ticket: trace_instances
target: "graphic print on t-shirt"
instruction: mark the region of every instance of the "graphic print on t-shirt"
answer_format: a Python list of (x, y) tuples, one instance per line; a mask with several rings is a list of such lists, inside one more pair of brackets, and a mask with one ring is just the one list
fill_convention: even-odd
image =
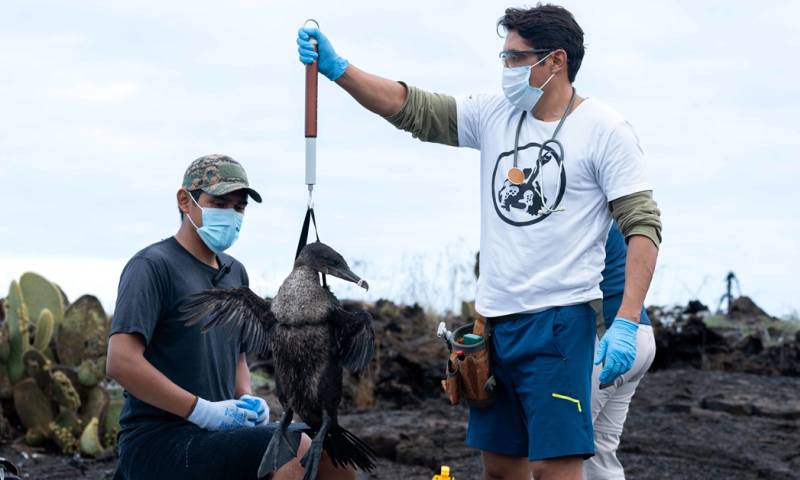
[[(518, 167), (523, 171), (524, 181), (519, 185), (512, 184), (507, 177), (508, 170), (513, 167), (514, 150), (502, 152), (497, 158), (492, 177), (492, 187), (494, 208), (499, 217), (507, 223), (516, 226), (525, 226), (537, 223), (548, 217), (552, 210), (559, 209), (566, 187), (566, 171), (561, 168), (562, 159), (551, 144), (543, 148), (539, 143), (532, 142), (518, 148)], [(537, 163), (537, 156), (542, 150), (541, 171)]]

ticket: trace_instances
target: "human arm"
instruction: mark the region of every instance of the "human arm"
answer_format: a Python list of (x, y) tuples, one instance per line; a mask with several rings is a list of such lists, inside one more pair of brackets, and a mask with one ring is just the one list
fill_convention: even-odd
[(636, 337), (643, 305), (653, 274), (660, 244), (662, 238), (660, 212), (643, 173), (643, 152), (631, 127), (627, 122), (622, 122), (610, 133), (606, 148), (598, 159), (597, 168), (599, 183), (609, 199), (609, 208), (611, 215), (617, 223), (628, 244), (625, 272), (625, 283), (622, 303), (610, 327), (600, 340), (595, 356), (595, 364), (604, 363), (600, 376), (600, 385), (612, 383), (618, 377), (629, 370), (636, 356)]
[(235, 398), (238, 398), (246, 394), (252, 394), (251, 387), (251, 379), (249, 369), (246, 358), (246, 352), (239, 353), (236, 369), (235, 392)]
[(638, 323), (645, 298), (653, 276), (661, 240), (661, 230), (660, 211), (650, 191), (643, 191), (618, 198), (611, 202), (609, 206), (612, 215), (619, 225), (628, 244), (627, 249), (625, 273), (625, 284), (622, 303), (617, 317), (624, 318)]
[[(365, 108), (381, 116), (398, 128), (411, 133), (414, 137), (423, 141), (458, 146), (457, 111), (455, 98), (449, 95), (432, 93), (372, 74), (359, 69), (340, 57), (336, 53), (327, 37), (316, 28), (301, 28), (298, 33), (299, 58), (305, 65), (317, 60), (320, 73), (333, 80)], [(311, 37), (318, 41), (318, 52), (314, 52), (314, 48), (310, 41)]]
[(197, 397), (174, 383), (153, 366), (143, 355), (145, 347), (144, 341), (140, 335), (129, 333), (118, 333), (111, 336), (109, 340), (107, 355), (107, 375), (116, 381), (137, 398), (149, 404), (184, 418), (188, 417), (194, 408)]
[(611, 326), (601, 339), (595, 357), (595, 364), (605, 363), (600, 375), (601, 386), (611, 384), (616, 378), (629, 370), (636, 356), (636, 338), (642, 307), (654, 272), (661, 236), (660, 213), (650, 191), (645, 191), (625, 196), (611, 202), (610, 207), (612, 214), (619, 225), (628, 243), (625, 270), (625, 283), (622, 303)]
[[(398, 82), (368, 73), (355, 67), (336, 53), (329, 39), (318, 28), (299, 28), (297, 40), (299, 57), (302, 63), (307, 64), (317, 61), (319, 72), (338, 84), (363, 106), (374, 113), (385, 117), (399, 112), (406, 98), (406, 88)], [(317, 41), (316, 52), (312, 43), (312, 39)]]
[(658, 247), (648, 238), (641, 235), (634, 235), (628, 238), (628, 249), (626, 258), (625, 277), (625, 284), (622, 302), (617, 317), (628, 319), (639, 323), (642, 307), (653, 276), (658, 254)]
[(189, 392), (174, 383), (144, 358), (145, 345), (142, 336), (134, 333), (117, 333), (110, 336), (107, 354), (107, 375), (118, 382), (126, 390), (137, 398), (149, 404), (183, 418), (203, 428), (210, 430), (221, 430), (256, 425), (257, 413), (246, 406), (237, 405), (236, 400), (226, 400), (215, 402), (208, 401)]
[(385, 118), (398, 113), (404, 105), (407, 95), (406, 87), (400, 82), (384, 78), (364, 71), (351, 64), (346, 70), (335, 82), (346, 91), (361, 105), (372, 112)]

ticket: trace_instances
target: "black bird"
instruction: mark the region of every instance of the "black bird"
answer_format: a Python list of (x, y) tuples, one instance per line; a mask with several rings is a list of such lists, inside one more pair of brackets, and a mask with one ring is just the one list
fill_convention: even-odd
[(258, 477), (263, 477), (276, 470), (296, 456), (301, 431), (288, 429), (295, 411), (309, 427), (308, 431), (313, 437), (311, 447), (301, 461), (305, 471), (304, 480), (316, 480), (322, 451), (326, 451), (336, 466), (350, 465), (367, 471), (374, 468), (375, 454), (369, 446), (338, 424), (337, 413), (341, 398), (343, 367), (358, 373), (368, 365), (374, 351), (374, 333), (371, 326), (372, 318), (367, 311), (350, 312), (344, 309), (328, 287), (320, 284), (320, 274), (336, 276), (368, 289), (368, 284), (351, 271), (343, 257), (329, 246), (318, 241), (304, 247), (294, 264), (294, 269), (284, 281), (271, 303), (259, 297), (247, 287), (208, 290), (193, 296), (184, 308), (192, 315), (187, 325), (203, 321), (203, 330), (231, 322), (243, 328), (248, 342), (248, 350), (265, 352), (271, 349), (274, 359), (277, 395), (285, 410), (279, 428), (270, 441), (259, 468)]

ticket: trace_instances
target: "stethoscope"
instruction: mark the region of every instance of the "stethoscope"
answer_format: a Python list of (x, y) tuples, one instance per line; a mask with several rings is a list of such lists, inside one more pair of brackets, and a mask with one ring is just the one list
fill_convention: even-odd
[[(542, 206), (538, 213), (539, 215), (565, 211), (564, 207), (556, 208), (557, 198), (551, 206), (546, 203), (543, 186), (544, 180), (543, 170), (544, 160), (549, 152), (556, 153), (556, 162), (559, 169), (557, 175), (556, 192), (561, 188), (561, 179), (564, 173), (564, 148), (561, 142), (556, 138), (568, 114), (572, 109), (576, 94), (575, 88), (573, 86), (570, 100), (560, 120), (551, 137), (539, 146), (535, 169), (532, 173), (538, 181), (531, 182), (534, 192), (539, 196)], [(519, 139), (522, 125), (528, 113), (524, 110), (521, 115), (516, 129), (513, 154), (513, 167), (507, 172), (507, 178), (512, 184), (519, 185), (524, 182), (524, 173), (518, 167)]]

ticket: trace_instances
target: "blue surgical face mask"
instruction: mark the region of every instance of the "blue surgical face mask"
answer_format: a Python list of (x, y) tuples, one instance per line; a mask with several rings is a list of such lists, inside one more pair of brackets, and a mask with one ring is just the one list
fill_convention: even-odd
[(190, 222), (196, 229), (198, 234), (209, 249), (218, 254), (226, 250), (237, 240), (243, 221), (243, 214), (237, 212), (232, 208), (226, 209), (205, 207), (201, 207), (194, 198), (190, 195), (193, 201), (202, 211), (202, 227), (197, 227), (187, 213), (187, 216)]
[(516, 107), (525, 111), (531, 111), (544, 93), (543, 89), (556, 74), (552, 74), (541, 87), (531, 87), (530, 82), (531, 69), (542, 62), (550, 55), (550, 53), (535, 64), (517, 67), (504, 67), (502, 82), (503, 91), (507, 99)]

